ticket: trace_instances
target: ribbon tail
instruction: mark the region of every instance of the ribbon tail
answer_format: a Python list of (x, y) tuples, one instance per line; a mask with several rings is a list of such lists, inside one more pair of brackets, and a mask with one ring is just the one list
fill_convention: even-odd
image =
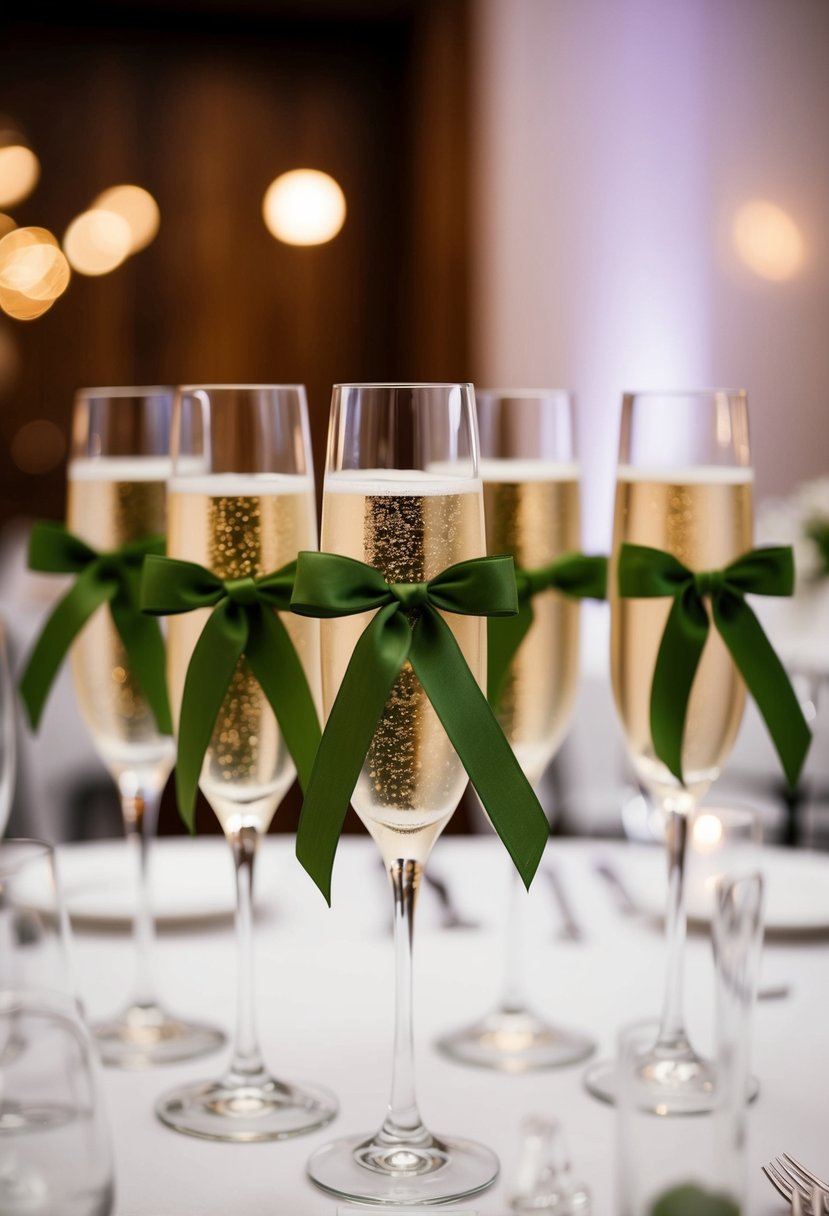
[(37, 729), (51, 686), (72, 643), (92, 614), (116, 593), (117, 585), (114, 580), (100, 577), (96, 564), (92, 563), (78, 577), (69, 591), (59, 602), (48, 619), (28, 660), (19, 684), (19, 689), (26, 708), (32, 729)]
[(682, 765), (682, 751), (686, 717), (691, 691), (710, 627), (704, 603), (692, 587), (686, 587), (682, 594), (675, 597), (668, 616), (654, 668), (650, 707), (650, 730), (655, 753), (679, 782), (684, 784)]
[(186, 674), (179, 716), (177, 758), (175, 777), (177, 799), (180, 816), (190, 832), (194, 832), (196, 796), (204, 758), (214, 730), (217, 718), (237, 664), (245, 648), (248, 633), (246, 617), (226, 600), (213, 610), (195, 645)]
[(812, 736), (787, 674), (753, 610), (743, 598), (726, 592), (716, 595), (713, 606), (715, 623), (762, 715), (791, 788), (795, 787), (809, 748)]
[(296, 840), (296, 856), (329, 903), (332, 866), (343, 822), (376, 726), (395, 681), (408, 655), (412, 638), (410, 626), (396, 604), (388, 604), (377, 613), (358, 639), (323, 732), (301, 811)]
[(165, 674), (166, 657), (163, 637), (158, 621), (141, 613), (137, 606), (141, 572), (137, 572), (133, 586), (129, 587), (129, 593), (118, 592), (109, 604), (113, 621), (126, 651), (133, 674), (149, 705), (159, 731), (163, 734), (172, 735), (173, 731)]
[(245, 652), (247, 660), (273, 710), (291, 756), (303, 791), (308, 789), (312, 770), (321, 735), (317, 711), (304, 669), (285, 625), (271, 608), (260, 604), (258, 612), (251, 612), (249, 619), (249, 635)]
[(410, 661), (487, 812), (497, 832), (513, 860), (525, 886), (529, 887), (543, 853), (549, 833), (549, 825), (538, 800), (517, 761), (450, 628), (435, 609), (426, 605), (413, 632)]
[(487, 622), (487, 698), (494, 711), (497, 712), (509, 669), (514, 658), (535, 619), (531, 598), (520, 600), (518, 615), (510, 617), (489, 618)]

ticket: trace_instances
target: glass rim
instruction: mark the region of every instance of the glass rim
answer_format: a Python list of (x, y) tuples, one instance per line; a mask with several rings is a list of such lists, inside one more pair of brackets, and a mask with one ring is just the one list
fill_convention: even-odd
[(744, 388), (710, 387), (711, 388), (676, 389), (656, 390), (652, 389), (623, 391), (623, 400), (635, 398), (683, 398), (724, 396), (731, 398), (747, 398), (749, 392)]
[(485, 396), (510, 399), (525, 400), (545, 400), (563, 397), (571, 399), (575, 397), (574, 389), (561, 387), (555, 388), (527, 388), (517, 389), (480, 387), (475, 390), (477, 396)]
[(457, 381), (455, 382), (338, 382), (333, 384), (332, 390), (343, 389), (444, 389), (448, 388), (475, 389), (472, 381)]
[[(37, 859), (49, 859), (53, 864), (55, 856), (55, 847), (48, 842), (38, 838), (20, 837), (13, 837), (0, 840), (0, 880), (14, 876), (20, 871), (22, 867)], [(9, 849), (10, 845), (14, 853), (19, 855), (8, 861), (5, 855)]]
[(222, 391), (280, 391), (285, 390), (305, 392), (305, 385), (300, 383), (188, 383), (190, 384), (179, 385), (174, 391), (179, 395), (198, 392), (209, 391), (217, 392)]
[(174, 396), (176, 389), (174, 385), (152, 385), (150, 386), (115, 386), (85, 387), (77, 389), (75, 393), (75, 400), (100, 399), (119, 399), (167, 396)]

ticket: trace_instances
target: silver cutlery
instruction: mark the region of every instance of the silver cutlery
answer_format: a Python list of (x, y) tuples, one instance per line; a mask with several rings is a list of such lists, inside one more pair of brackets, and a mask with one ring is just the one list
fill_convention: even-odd
[(617, 911), (622, 915), (627, 916), (638, 915), (640, 910), (633, 898), (615, 866), (607, 858), (598, 858), (593, 865), (594, 871), (605, 883), (614, 901)]
[(466, 917), (459, 910), (452, 896), (447, 882), (441, 877), (428, 869), (424, 869), (423, 873), (426, 883), (434, 890), (441, 906), (441, 927), (445, 929), (451, 929), (474, 930), (480, 927), (477, 922)]
[(543, 867), (543, 872), (547, 880), (548, 885), (559, 914), (561, 923), (560, 928), (556, 936), (561, 939), (579, 942), (584, 941), (584, 933), (575, 915), (567, 892), (558, 870), (553, 866), (548, 864)]
[(807, 1211), (810, 1216), (823, 1216), (829, 1209), (829, 1185), (803, 1166), (787, 1152), (762, 1167), (763, 1172), (781, 1196), (790, 1203), (793, 1216), (806, 1216)]

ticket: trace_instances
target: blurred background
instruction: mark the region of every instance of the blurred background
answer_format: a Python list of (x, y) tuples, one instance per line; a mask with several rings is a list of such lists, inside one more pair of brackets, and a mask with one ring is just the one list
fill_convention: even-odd
[[(308, 388), (317, 461), (323, 458), (330, 386), (334, 380), (471, 379), (480, 386), (570, 386), (578, 398), (586, 549), (608, 545), (619, 404), (623, 389), (727, 385), (749, 389), (758, 495), (771, 540), (797, 539), (799, 487), (829, 473), (829, 4), (819, 0), (420, 0), (78, 0), (61, 11), (31, 1), (5, 4), (0, 27), (0, 600), (10, 615), (26, 600), (19, 555), (28, 518), (63, 515), (66, 447), (73, 392), (82, 385), (206, 382), (304, 382)], [(605, 680), (604, 620), (598, 611), (586, 619), (584, 689), (573, 733), (554, 770), (549, 795), (565, 830), (619, 830), (628, 780)], [(109, 785), (81, 734), (67, 736), (59, 701), (55, 696), (35, 752), (24, 758), (17, 817), (51, 818), (46, 804), (65, 794), (67, 834), (94, 832), (120, 820)], [(774, 763), (760, 726), (750, 717), (730, 765), (742, 783), (751, 775), (781, 831), (793, 831), (792, 808), (773, 784)], [(826, 732), (814, 751), (795, 817), (808, 838), (821, 839), (827, 766)], [(811, 601), (816, 635), (829, 636), (826, 595), (815, 579)], [(803, 694), (826, 731), (820, 683), (806, 670)], [(809, 500), (829, 518), (829, 493), (821, 482)]]

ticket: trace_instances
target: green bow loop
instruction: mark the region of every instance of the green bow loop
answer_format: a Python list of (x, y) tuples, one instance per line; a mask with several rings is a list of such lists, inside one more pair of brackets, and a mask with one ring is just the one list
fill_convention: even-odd
[(176, 776), (177, 801), (183, 821), (193, 831), (196, 796), (201, 770), (221, 706), (239, 662), (243, 654), (273, 710), (303, 788), (308, 784), (320, 735), (317, 712), (304, 669), (288, 633), (277, 612), (288, 610), (296, 565), (294, 561), (271, 574), (224, 581), (199, 564), (162, 557), (150, 557), (145, 563), (141, 599), (142, 610), (153, 615), (174, 615), (200, 609), (213, 609), (195, 645), (186, 674), (179, 717)]
[(164, 537), (156, 536), (130, 541), (113, 551), (100, 554), (57, 522), (41, 520), (32, 527), (29, 548), (29, 567), (35, 571), (77, 575), (72, 586), (51, 613), (33, 649), (20, 682), (20, 691), (33, 729), (37, 729), (50, 690), (70, 646), (95, 611), (108, 603), (112, 619), (126, 652), (129, 665), (162, 733), (172, 734), (172, 723), (166, 689), (164, 644), (159, 625), (142, 615), (139, 604), (141, 569), (146, 556), (164, 551)]
[(795, 786), (810, 744), (811, 733), (783, 666), (744, 596), (749, 593), (771, 596), (790, 596), (794, 586), (793, 552), (787, 547), (752, 550), (717, 572), (693, 572), (668, 553), (650, 547), (625, 543), (621, 545), (618, 567), (619, 595), (626, 598), (674, 597), (658, 652), (651, 691), (650, 726), (655, 754), (682, 783), (682, 747), (689, 697), (711, 624), (704, 600), (710, 599), (714, 623), (764, 719), (790, 785)]
[(531, 570), (516, 569), (516, 576), (519, 610), (516, 616), (506, 620), (489, 620), (488, 625), (488, 700), (495, 710), (499, 705), (507, 675), (514, 658), (534, 620), (533, 597), (548, 590), (555, 590), (566, 597), (575, 599), (590, 598), (602, 600), (606, 598), (607, 558), (603, 556), (591, 556), (578, 553), (567, 553), (541, 567)]
[(328, 618), (356, 615), (378, 609), (358, 640), (326, 723), (303, 806), (297, 836), (297, 857), (330, 903), (331, 870), (345, 814), (383, 710), (404, 663), (410, 663), (527, 887), (537, 869), (549, 832), (546, 818), (441, 612), (480, 616), (514, 614), (517, 603), (512, 557), (488, 557), (457, 563), (425, 583), (388, 584), (377, 569), (353, 559), (331, 553), (300, 553), (291, 609), (301, 615)]

